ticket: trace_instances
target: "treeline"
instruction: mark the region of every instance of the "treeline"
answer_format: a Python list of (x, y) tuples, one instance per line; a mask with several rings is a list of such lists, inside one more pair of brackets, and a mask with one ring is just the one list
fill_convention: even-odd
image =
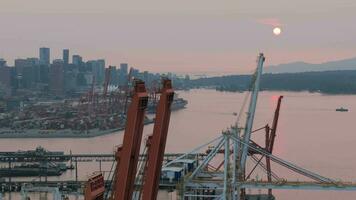
[[(333, 94), (356, 94), (356, 70), (344, 70), (342, 71), (335, 71), (313, 72), (294, 73), (274, 74), (263, 74), (261, 82), (261, 90), (293, 91), (306, 91)], [(230, 75), (228, 76), (202, 78), (190, 81), (190, 87), (194, 88), (207, 87), (222, 91), (247, 91), (250, 87), (252, 75)]]

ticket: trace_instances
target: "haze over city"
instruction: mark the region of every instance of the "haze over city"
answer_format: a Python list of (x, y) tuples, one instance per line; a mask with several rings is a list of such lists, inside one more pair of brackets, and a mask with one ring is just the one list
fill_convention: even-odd
[(129, 0), (0, 0), (0, 200), (166, 200), (170, 199), (189, 200), (356, 200), (355, 122), (356, 113), (356, 0), (167, 0), (133, 1)]
[[(267, 56), (266, 65), (277, 64), (298, 61), (317, 63), (340, 59), (356, 57), (356, 27), (353, 23), (356, 19), (356, 2), (351, 0), (319, 0), (313, 1), (305, 0), (293, 1), (273, 0), (265, 1), (217, 0), (173, 1), (156, 0), (135, 2), (126, 0), (111, 0), (103, 1), (81, 0), (72, 1), (66, 0), (59, 1), (33, 0), (25, 5), (23, 0), (3, 0), (0, 4), (0, 57), (6, 59), (11, 66), (14, 59), (19, 57), (38, 56), (38, 48), (44, 46), (52, 48), (51, 59), (60, 58), (62, 49), (69, 48), (73, 53), (78, 52), (86, 59), (105, 58), (107, 63), (117, 65), (125, 61), (143, 70), (157, 71), (188, 72), (250, 72), (255, 68), (256, 52), (263, 51)], [(283, 31), (277, 37), (272, 31), (277, 25)]]

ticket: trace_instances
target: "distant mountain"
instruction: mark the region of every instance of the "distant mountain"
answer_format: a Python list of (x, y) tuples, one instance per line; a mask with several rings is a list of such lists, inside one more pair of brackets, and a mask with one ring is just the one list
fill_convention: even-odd
[(352, 58), (350, 59), (340, 60), (336, 61), (332, 61), (324, 63), (318, 64), (313, 64), (302, 62), (296, 62), (290, 63), (271, 66), (267, 66), (264, 71), (266, 72), (264, 73), (287, 73), (308, 72), (328, 71), (347, 70), (356, 70), (356, 58)]
[[(274, 91), (303, 91), (316, 92), (328, 94), (356, 94), (356, 70), (338, 70), (336, 71), (310, 72), (290, 73), (283, 73), (273, 74), (271, 73), (263, 74), (261, 80), (261, 90)], [(230, 91), (234, 92), (237, 91), (241, 92), (250, 89), (253, 76), (249, 75), (231, 75), (227, 76), (203, 78), (188, 81), (188, 85), (192, 88), (214, 88), (221, 91)]]

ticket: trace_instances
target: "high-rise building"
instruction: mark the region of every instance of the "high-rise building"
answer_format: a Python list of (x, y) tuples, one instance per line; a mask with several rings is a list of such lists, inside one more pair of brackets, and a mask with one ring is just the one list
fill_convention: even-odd
[(0, 59), (0, 67), (5, 67), (6, 65), (6, 60), (5, 60), (1, 58)]
[(64, 68), (63, 63), (57, 62), (53, 64), (52, 64), (49, 70), (49, 85), (50, 93), (60, 96), (64, 94)]
[(74, 65), (78, 65), (78, 66), (82, 64), (83, 60), (81, 56), (79, 55), (73, 55), (72, 58), (72, 62)]
[(54, 59), (53, 62), (53, 64), (64, 64), (64, 61), (61, 59)]
[(128, 74), (128, 64), (126, 63), (121, 63), (120, 66), (120, 72), (123, 74), (121, 75), (127, 76)]
[(64, 49), (63, 52), (63, 60), (65, 65), (68, 65), (69, 63), (69, 49)]
[(127, 85), (128, 83), (127, 84), (128, 68), (128, 64), (126, 63), (122, 63), (120, 64), (119, 77), (119, 85)]
[(39, 70), (39, 82), (43, 84), (48, 84), (49, 82), (49, 66), (47, 65), (40, 65)]
[(41, 47), (43, 48), (40, 48), (40, 64), (47, 65), (51, 64), (50, 63), (50, 49), (45, 47)]
[(18, 88), (28, 88), (26, 89), (34, 88), (39, 80), (39, 59), (37, 58), (27, 58), (25, 59), (15, 59), (15, 69), (18, 79)]
[(10, 97), (13, 86), (13, 84), (15, 77), (15, 71), (13, 67), (12, 67), (2, 66), (4, 67), (0, 67), (0, 84), (3, 86), (1, 86), (4, 91), (6, 96), (9, 95)]
[(101, 59), (97, 60), (97, 75), (98, 80), (97, 81), (99, 85), (100, 83), (100, 85), (104, 82), (105, 76), (105, 61), (104, 59)]
[(105, 74), (105, 61), (104, 59), (101, 59), (97, 60), (91, 60), (86, 62), (86, 64), (87, 68), (91, 70), (92, 74), (95, 78), (95, 84), (98, 85), (102, 85), (102, 84), (104, 80)]
[(119, 70), (115, 67), (117, 66), (109, 66), (110, 70), (110, 76), (111, 74), (110, 81), (110, 85), (118, 85), (119, 83)]
[(139, 77), (139, 73), (140, 73), (138, 69), (132, 68), (131, 75), (132, 78), (138, 78)]

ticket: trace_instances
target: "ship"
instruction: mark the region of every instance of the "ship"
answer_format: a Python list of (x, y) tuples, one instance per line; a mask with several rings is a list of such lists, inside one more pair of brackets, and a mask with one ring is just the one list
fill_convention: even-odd
[(49, 156), (60, 155), (64, 155), (64, 152), (62, 151), (49, 151), (42, 147), (43, 146), (39, 146), (34, 150), (30, 150), (24, 151), (20, 150), (15, 152), (0, 152), (0, 156), (2, 156), (6, 155), (6, 156), (10, 155), (21, 156), (32, 157)]
[(64, 163), (56, 164), (50, 163), (52, 164), (45, 165), (37, 163), (33, 164), (28, 164), (22, 163), (24, 164), (14, 166), (10, 168), (8, 167), (4, 168), (0, 168), (0, 177), (24, 177), (45, 176), (60, 176), (66, 169), (63, 168), (63, 164), (65, 165)]
[[(182, 109), (184, 109), (188, 103), (188, 101), (182, 98), (174, 98), (172, 103), (171, 106), (171, 110), (174, 111)], [(154, 114), (156, 112), (157, 100), (156, 102), (153, 98), (151, 101), (149, 101), (147, 108), (147, 112), (150, 114)]]
[(339, 112), (348, 112), (348, 109), (341, 107), (339, 108), (337, 108), (336, 111)]
[(182, 98), (175, 98), (172, 103), (171, 108), (171, 110), (177, 110), (185, 108), (188, 103), (188, 101)]
[(39, 145), (35, 150), (31, 150), (23, 151), (21, 150), (13, 152), (0, 152), (0, 156), (11, 156), (16, 157), (16, 160), (22, 163), (20, 163), (10, 167), (8, 166), (4, 167), (0, 167), (0, 177), (21, 177), (44, 176), (59, 176), (69, 168), (66, 165), (63, 161), (67, 161), (70, 159), (62, 159), (61, 162), (44, 162), (40, 161), (40, 162), (29, 163), (29, 158), (36, 160), (45, 160), (45, 156), (63, 156), (65, 152), (61, 151), (49, 151)]

